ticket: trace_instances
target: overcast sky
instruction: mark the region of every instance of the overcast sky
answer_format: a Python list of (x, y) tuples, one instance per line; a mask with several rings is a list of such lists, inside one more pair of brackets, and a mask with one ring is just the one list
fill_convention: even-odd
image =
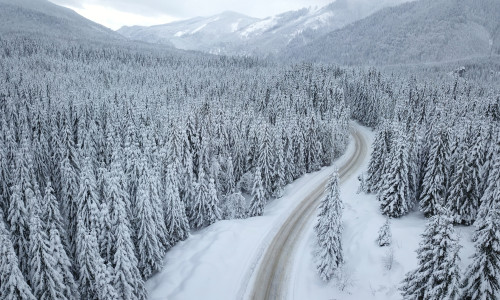
[(287, 11), (308, 7), (323, 6), (335, 0), (48, 0), (57, 4), (73, 9), (85, 17), (113, 29), (117, 29), (124, 25), (151, 25), (167, 23), (172, 21), (190, 18), (198, 16), (210, 16), (225, 11), (230, 10), (245, 14), (254, 17), (262, 18)]

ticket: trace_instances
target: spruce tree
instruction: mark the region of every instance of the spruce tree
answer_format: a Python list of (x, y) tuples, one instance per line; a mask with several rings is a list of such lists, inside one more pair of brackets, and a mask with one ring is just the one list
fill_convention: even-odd
[(129, 199), (126, 191), (125, 180), (121, 163), (119, 157), (118, 149), (115, 148), (112, 154), (110, 171), (106, 174), (105, 187), (105, 196), (106, 200), (109, 204), (109, 219), (111, 231), (110, 250), (110, 257), (109, 261), (114, 270), (113, 284), (120, 299), (132, 300), (133, 299), (145, 299), (144, 283), (138, 269), (138, 263), (132, 238), (132, 228), (128, 218), (127, 209)]
[(84, 160), (79, 180), (80, 186), (78, 194), (76, 199), (77, 203), (77, 222), (82, 222), (77, 226), (83, 226), (88, 230), (98, 232), (100, 225), (100, 201), (98, 198), (96, 180), (91, 159), (87, 157)]
[(72, 263), (68, 257), (64, 242), (66, 235), (59, 209), (58, 203), (53, 193), (53, 190), (50, 182), (48, 182), (45, 192), (42, 208), (42, 213), (41, 217), (45, 224), (44, 226), (48, 236), (49, 250), (50, 256), (55, 258), (51, 267), (57, 275), (61, 277), (61, 280), (64, 284), (62, 290), (63, 299), (78, 299), (79, 297), (77, 287), (72, 272)]
[(152, 180), (154, 179), (146, 169), (146, 162), (144, 156), (140, 161), (140, 167), (141, 173), (139, 179), (134, 209), (137, 215), (135, 227), (136, 229), (136, 245), (138, 253), (138, 267), (144, 279), (148, 279), (153, 273), (161, 269), (164, 255), (167, 249), (162, 241), (163, 238), (166, 238), (166, 230), (163, 231), (164, 225), (164, 219), (158, 220), (155, 210), (159, 210), (164, 211), (159, 207), (155, 207), (156, 202), (153, 198), (157, 196), (152, 188)]
[(0, 212), (0, 299), (11, 300), (11, 299), (28, 300), (34, 300), (36, 299), (33, 294), (22, 273), (19, 268), (19, 263), (13, 247), (9, 233), (5, 227), (2, 214)]
[(451, 177), (451, 184), (447, 199), (447, 204), (449, 208), (450, 212), (456, 223), (468, 225), (472, 224), (476, 217), (479, 203), (475, 189), (476, 184), (472, 177), (471, 170), (471, 166), (469, 162), (469, 151), (467, 151), (467, 146), (463, 143), (459, 143), (457, 151), (459, 153), (458, 160), (454, 169), (454, 172)]
[(77, 257), (79, 276), (79, 288), (82, 299), (89, 299), (104, 300), (119, 299), (115, 289), (112, 283), (112, 275), (99, 253), (99, 247), (96, 236), (95, 230), (89, 231), (84, 224), (83, 220), (79, 218), (78, 223), (77, 252)]
[(437, 212), (438, 207), (443, 205), (442, 201), (446, 195), (447, 180), (448, 176), (447, 174), (448, 142), (447, 133), (445, 129), (441, 128), (439, 132), (433, 138), (428, 158), (426, 163), (422, 185), (422, 190), (419, 201), (421, 210), (425, 215), (427, 217), (435, 215)]
[(39, 195), (38, 186), (34, 177), (34, 172), (28, 138), (24, 136), (21, 142), (20, 148), (17, 153), (15, 159), (15, 174), (14, 174), (7, 219), (12, 237), (14, 250), (19, 259), (20, 268), (24, 275), (28, 277), (29, 268), (27, 261), (29, 250), (29, 227), (30, 209), (38, 203), (37, 195)]
[(37, 299), (68, 299), (64, 293), (66, 284), (58, 269), (55, 268), (56, 260), (57, 258), (53, 256), (54, 252), (50, 248), (51, 244), (47, 233), (37, 212), (33, 212), (30, 221), (30, 232), (29, 265), (30, 269), (29, 276), (29, 282)]
[(477, 218), (477, 220), (484, 219), (487, 215), (489, 210), (494, 209), (497, 202), (499, 198), (498, 197), (497, 191), (500, 190), (500, 131), (497, 136), (498, 137), (497, 142), (495, 146), (495, 152), (493, 156), (493, 160), (491, 164), (491, 170), (490, 170), (485, 190), (480, 202), (481, 203)]
[(343, 256), (342, 237), (343, 226), (342, 223), (342, 215), (343, 205), (340, 198), (338, 173), (336, 170), (331, 176), (326, 189), (326, 195), (320, 205), (319, 222), (315, 225), (315, 229), (318, 245), (317, 269), (321, 278), (325, 281), (329, 281), (335, 274), (344, 262)]
[(437, 209), (440, 213), (432, 217), (429, 221), (424, 232), (420, 246), (417, 252), (418, 265), (416, 269), (407, 273), (401, 287), (402, 294), (405, 299), (459, 299), (459, 293), (460, 271), (458, 266), (460, 261), (458, 254), (459, 249), (458, 238), (454, 231), (453, 224), (453, 220), (444, 209), (437, 207)]
[(223, 215), (225, 220), (238, 219), (243, 219), (246, 217), (247, 207), (246, 200), (240, 192), (236, 192), (226, 197), (224, 205), (224, 211)]
[(254, 183), (252, 191), (252, 198), (248, 213), (249, 217), (262, 216), (264, 212), (264, 208), (266, 201), (265, 191), (263, 185), (262, 180), (261, 171), (259, 167), (257, 167), (255, 172), (254, 179)]
[(283, 196), (284, 190), (285, 184), (286, 186), (285, 179), (285, 162), (282, 139), (280, 135), (276, 135), (275, 138), (275, 145), (274, 147), (276, 152), (275, 157), (273, 171), (274, 171), (273, 180), (273, 185), (272, 189), (274, 197), (279, 198)]
[(221, 219), (221, 214), (220, 209), (218, 206), (218, 199), (213, 178), (210, 178), (209, 182), (207, 182), (207, 177), (203, 169), (201, 167), (198, 182), (196, 185), (194, 202), (190, 216), (190, 223), (192, 228), (199, 229), (208, 226)]
[(72, 272), (73, 267), (72, 262), (69, 258), (63, 244), (59, 231), (54, 223), (50, 224), (48, 230), (51, 256), (55, 258), (52, 267), (61, 279), (64, 284), (63, 291), (63, 299), (80, 299), (80, 296), (76, 282)]
[(389, 161), (385, 163), (388, 167), (386, 168), (385, 173), (382, 177), (383, 182), (379, 189), (379, 193), (378, 197), (380, 202), (380, 207), (383, 214), (389, 217), (400, 217), (408, 213), (413, 206), (413, 200), (410, 198), (411, 194), (409, 178), (409, 166), (408, 155), (409, 147), (407, 143), (406, 137), (403, 133), (400, 127), (396, 132), (393, 144), (394, 146), (389, 156)]
[(258, 160), (257, 164), (260, 169), (261, 174), (262, 178), (262, 183), (265, 193), (266, 197), (272, 195), (274, 169), (273, 154), (274, 149), (273, 148), (272, 140), (269, 126), (265, 125), (261, 130), (262, 133), (261, 138), (259, 141)]
[(377, 192), (379, 188), (382, 183), (382, 177), (385, 172), (386, 166), (389, 160), (389, 156), (391, 148), (391, 135), (390, 126), (386, 122), (381, 125), (376, 134), (375, 139), (372, 146), (372, 152), (369, 163), (367, 173), (366, 182), (367, 192)]
[(490, 209), (484, 219), (476, 222), (476, 231), (474, 237), (476, 250), (472, 258), (472, 262), (467, 269), (462, 284), (462, 299), (477, 299), (492, 300), (497, 299), (500, 294), (500, 213), (499, 209), (500, 189), (495, 190), (496, 204), (494, 208)]
[(175, 175), (175, 170), (172, 164), (167, 167), (165, 197), (165, 221), (169, 239), (172, 245), (176, 244), (178, 241), (185, 240), (189, 234), (189, 223), (185, 211), (185, 206), (181, 200), (178, 185), (179, 185)]

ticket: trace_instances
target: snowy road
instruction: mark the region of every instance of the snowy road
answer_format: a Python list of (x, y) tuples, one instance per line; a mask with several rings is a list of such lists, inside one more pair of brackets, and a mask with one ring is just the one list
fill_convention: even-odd
[[(294, 255), (296, 251), (297, 245), (303, 235), (305, 227), (316, 214), (316, 209), (324, 192), (328, 177), (316, 188), (310, 192), (292, 212), (271, 242), (264, 254), (258, 266), (248, 289), (248, 294), (249, 298), (258, 300), (265, 299), (287, 299), (287, 294), (290, 276), (290, 270), (293, 265)], [(367, 154), (367, 144), (365, 138), (357, 129), (353, 128), (351, 134), (355, 141), (355, 150), (342, 166), (339, 167), (339, 172), (341, 183), (348, 178), (360, 167)]]

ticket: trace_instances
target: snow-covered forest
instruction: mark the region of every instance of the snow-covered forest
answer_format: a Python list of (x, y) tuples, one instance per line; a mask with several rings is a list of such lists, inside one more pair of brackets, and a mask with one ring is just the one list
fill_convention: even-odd
[[(0, 35), (0, 299), (147, 299), (145, 281), (169, 266), (163, 263), (168, 251), (194, 233), (221, 220), (242, 219), (263, 216), (267, 203), (283, 196), (285, 187), (304, 175), (332, 165), (347, 150), (354, 120), (376, 132), (367, 172), (360, 177), (361, 191), (375, 195), (386, 222), (372, 241), (381, 247), (392, 245), (391, 221), (420, 210), (429, 221), (416, 254), (418, 266), (401, 279), (400, 294), (405, 299), (499, 299), (500, 289), (500, 64), (472, 60), (461, 69), (452, 63), (422, 66), (366, 68), (299, 62), (290, 63), (262, 58), (218, 56), (176, 50), (161, 46), (121, 40), (70, 39), (19, 31)], [(326, 281), (340, 277), (348, 248), (342, 244), (344, 199), (340, 197), (341, 178), (336, 170), (326, 185), (315, 227), (318, 252), (316, 264), (320, 278)], [(456, 225), (475, 227), (475, 253), (467, 269), (459, 268), (460, 236), (455, 229)]]
[(344, 151), (347, 141), (350, 109), (342, 92), (346, 73), (336, 67), (315, 67), (310, 65), (280, 66), (252, 59), (163, 54), (159, 51), (77, 43), (65, 43), (33, 37), (14, 36), (0, 39), (1, 58), (1, 123), (0, 150), (2, 245), (2, 299), (27, 298), (137, 299), (145, 297), (143, 282), (161, 268), (165, 252), (189, 235), (189, 231), (202, 228), (224, 218), (242, 218), (261, 214), (267, 199), (278, 197), (286, 184), (306, 173), (329, 164)]

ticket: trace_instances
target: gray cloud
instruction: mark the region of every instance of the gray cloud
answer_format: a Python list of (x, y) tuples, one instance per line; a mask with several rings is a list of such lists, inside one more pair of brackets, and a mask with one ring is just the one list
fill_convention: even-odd
[(316, 6), (323, 6), (335, 0), (259, 0), (245, 1), (241, 0), (237, 1), (233, 0), (132, 0), (49, 0), (60, 5), (81, 8), (84, 4), (91, 5), (97, 5), (111, 8), (125, 12), (137, 14), (149, 17), (161, 15), (168, 15), (176, 18), (183, 19), (198, 16), (207, 16), (219, 13), (223, 11), (230, 10), (242, 13), (250, 16), (262, 18), (286, 11), (298, 9), (305, 7)]

